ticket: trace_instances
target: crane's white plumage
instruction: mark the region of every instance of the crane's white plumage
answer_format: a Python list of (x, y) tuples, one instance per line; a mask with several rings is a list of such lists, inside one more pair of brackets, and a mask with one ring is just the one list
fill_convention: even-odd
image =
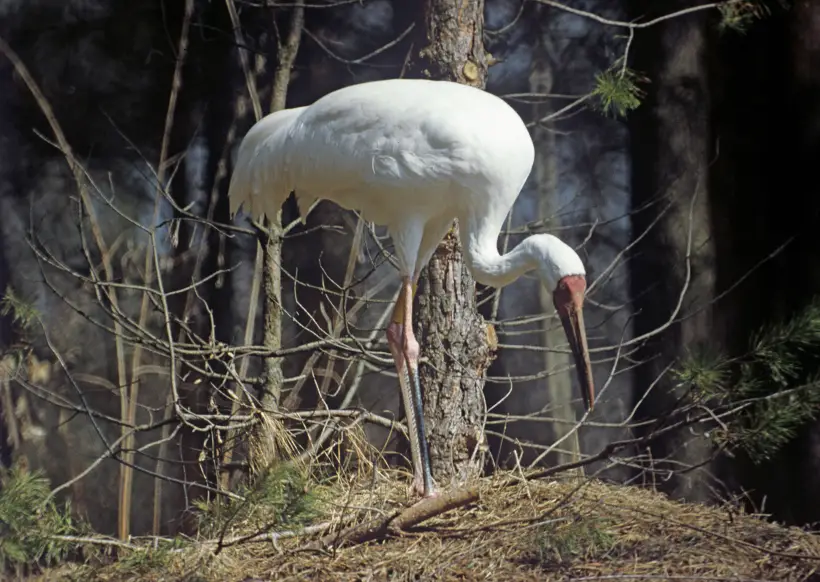
[[(412, 275), (426, 263), (455, 217), (461, 219), (462, 228), (475, 238), (493, 234), (487, 239), (495, 249), (498, 231), (531, 170), (535, 151), (527, 129), (518, 114), (501, 99), (478, 89), (455, 83), (420, 80), (386, 80), (350, 86), (327, 95), (308, 107), (285, 110), (266, 116), (251, 129), (241, 145), (230, 188), (231, 209), (234, 213), (241, 206), (254, 217), (274, 216), (291, 191), (295, 192), (302, 215), (318, 197), (331, 200), (345, 208), (359, 210), (365, 219), (387, 227), (396, 242), (397, 254)], [(402, 240), (410, 246), (425, 246), (401, 257)], [(577, 259), (572, 266), (581, 275), (584, 268)]]
[[(592, 383), (580, 305), (583, 295), (585, 269), (578, 255), (556, 237), (544, 234), (531, 236), (503, 257), (497, 251), (497, 238), (505, 219), (532, 169), (535, 151), (528, 130), (518, 114), (504, 100), (476, 88), (450, 82), (406, 79), (363, 83), (332, 92), (309, 106), (272, 113), (253, 126), (240, 146), (229, 190), (231, 213), (243, 208), (255, 218), (275, 216), (290, 193), (295, 192), (302, 217), (316, 199), (328, 199), (347, 209), (357, 209), (365, 219), (389, 228), (405, 286), (414, 283), (456, 217), (459, 221), (467, 264), (478, 282), (497, 287), (505, 285), (533, 269), (553, 294), (576, 356), (587, 407), (591, 406)], [(408, 323), (402, 319), (403, 333), (390, 347), (402, 344), (407, 367), (415, 370), (414, 339)], [(414, 462), (419, 480), (419, 464), (427, 464), (425, 441), (420, 454), (414, 443)], [(420, 409), (420, 401), (412, 402), (411, 388), (402, 384), (406, 407)], [(397, 311), (410, 308), (402, 295)], [(397, 367), (402, 368), (401, 353), (394, 351)], [(431, 493), (429, 478), (424, 483), (424, 494)]]

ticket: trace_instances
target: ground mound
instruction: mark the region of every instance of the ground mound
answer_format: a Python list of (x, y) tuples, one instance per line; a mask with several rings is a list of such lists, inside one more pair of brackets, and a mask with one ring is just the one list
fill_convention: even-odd
[(331, 487), (322, 496), (320, 517), (309, 524), (282, 532), (260, 531), (240, 521), (222, 529), (219, 538), (177, 541), (174, 547), (154, 541), (152, 550), (135, 543), (117, 548), (118, 558), (102, 564), (55, 568), (34, 579), (185, 581), (189, 582), (279, 580), (487, 580), (510, 581), (537, 580), (820, 580), (820, 536), (797, 528), (780, 526), (730, 506), (714, 507), (676, 502), (645, 488), (614, 485), (592, 480), (514, 480), (510, 475), (482, 480), (442, 499), (408, 509), (405, 486)]

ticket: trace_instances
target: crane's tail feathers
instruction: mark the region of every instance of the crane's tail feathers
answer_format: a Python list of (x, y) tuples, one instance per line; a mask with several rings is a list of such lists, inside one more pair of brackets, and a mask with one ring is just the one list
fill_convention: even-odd
[(233, 217), (241, 208), (255, 220), (266, 216), (270, 219), (275, 218), (282, 204), (292, 190), (292, 182), (289, 169), (287, 137), (293, 122), (304, 108), (296, 108), (276, 112), (261, 119), (248, 132), (240, 145), (229, 187), (229, 211)]

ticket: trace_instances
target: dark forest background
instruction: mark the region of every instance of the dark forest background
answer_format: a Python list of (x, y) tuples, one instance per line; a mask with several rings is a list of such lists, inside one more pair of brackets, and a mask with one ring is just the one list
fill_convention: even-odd
[[(705, 356), (725, 355), (718, 385), (731, 388), (755, 371), (741, 365), (761, 331), (806, 315), (820, 290), (819, 197), (814, 165), (820, 161), (820, 3), (808, 0), (743, 2), (741, 8), (692, 11), (640, 29), (627, 26), (698, 5), (693, 0), (585, 0), (566, 3), (598, 19), (535, 0), (485, 0), (485, 46), (492, 56), (486, 89), (506, 98), (531, 126), (537, 150), (536, 166), (499, 244), (514, 245), (528, 232), (552, 231), (580, 249), (595, 284), (586, 313), (601, 402), (577, 437), (543, 454), (581, 410), (567, 353), (553, 350), (561, 331), (552, 319), (532, 317), (552, 310), (535, 280), (523, 280), (494, 296), (479, 288), (480, 312), (494, 324), (500, 342), (486, 382), (488, 455), (502, 467), (515, 459), (551, 465), (596, 452), (615, 439), (641, 437), (690, 395), (693, 384), (671, 370), (710, 371)], [(256, 246), (253, 228), (244, 216), (233, 221), (243, 232), (208, 227), (208, 221), (231, 224), (226, 195), (232, 155), (255, 118), (240, 54), (257, 79), (260, 100), (267, 111), (277, 55), (291, 22), (292, 6), (252, 1), (0, 0), (0, 36), (32, 74), (95, 194), (92, 211), (80, 205), (76, 181), (39, 102), (6, 54), (0, 58), (0, 286), (7, 298), (0, 325), (2, 436), (2, 461), (44, 470), (55, 487), (81, 475), (97, 459), (112, 455), (61, 492), (101, 532), (117, 531), (121, 458), (135, 465), (131, 533), (185, 529), (191, 500), (244, 471), (240, 456), (224, 466), (204, 463), (202, 453), (223, 446), (213, 431), (175, 424), (167, 357), (147, 341), (135, 368), (130, 342), (119, 352), (112, 335), (114, 311), (139, 321), (143, 294), (123, 289), (116, 307), (89, 280), (108, 263), (112, 280), (131, 285), (144, 281), (148, 236), (134, 222), (153, 228), (163, 283), (171, 290), (198, 282), (197, 292), (169, 295), (170, 309), (181, 319), (174, 332), (202, 338), (205, 345), (240, 346), (261, 341), (261, 324), (246, 342)], [(379, 257), (380, 231), (360, 227), (356, 216), (324, 202), (287, 234), (283, 247), (283, 348), (294, 348), (283, 360), (285, 410), (361, 407), (387, 417), (400, 414), (397, 384), (381, 341), (382, 310), (398, 286), (394, 269)], [(714, 502), (736, 496), (790, 524), (820, 520), (820, 431), (813, 396), (795, 395), (807, 407), (768, 459), (738, 449), (730, 455), (698, 426), (669, 431), (629, 452), (634, 461), (609, 464), (602, 476), (621, 482), (650, 484), (679, 498)], [(304, 106), (340, 86), (403, 75), (422, 42), (420, 4), (395, 0), (316, 1), (305, 6), (303, 35), (290, 78), (287, 106)], [(382, 357), (356, 359), (336, 349), (295, 349), (324, 336), (340, 300), (324, 291), (358, 280), (350, 299), (372, 301), (357, 308), (354, 326)], [(218, 380), (193, 365), (178, 371), (178, 390), (186, 408), (210, 414), (232, 409)], [(797, 383), (817, 376), (815, 336), (795, 339), (788, 328), (773, 345), (786, 346)], [(136, 433), (130, 456), (121, 448), (124, 385), (133, 395), (134, 371), (141, 381), (133, 425), (169, 421)], [(641, 103), (620, 115), (603, 107), (607, 89), (622, 101), (624, 86), (605, 82), (624, 68), (624, 53)], [(365, 435), (396, 463), (407, 447), (387, 424), (365, 423)], [(142, 328), (162, 335), (162, 312), (151, 302)], [(790, 421), (774, 413), (757, 417), (759, 434)], [(300, 218), (291, 200), (283, 209), (283, 225)], [(259, 358), (249, 359), (243, 374), (260, 374)], [(171, 94), (177, 97), (171, 124), (166, 120)], [(108, 250), (84, 243), (100, 235)], [(187, 47), (181, 60), (180, 38), (187, 26)], [(236, 7), (240, 28), (233, 24), (228, 6)]]

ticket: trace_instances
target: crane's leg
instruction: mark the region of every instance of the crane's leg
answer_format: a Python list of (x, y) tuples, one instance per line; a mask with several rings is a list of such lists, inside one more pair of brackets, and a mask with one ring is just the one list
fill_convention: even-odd
[(414, 471), (414, 490), (425, 497), (431, 497), (437, 494), (432, 479), (428, 447), (425, 433), (420, 384), (418, 371), (419, 345), (412, 330), (412, 304), (415, 287), (410, 277), (403, 277), (401, 291), (394, 310), (392, 322), (387, 329), (388, 343), (396, 365), (405, 409)]

